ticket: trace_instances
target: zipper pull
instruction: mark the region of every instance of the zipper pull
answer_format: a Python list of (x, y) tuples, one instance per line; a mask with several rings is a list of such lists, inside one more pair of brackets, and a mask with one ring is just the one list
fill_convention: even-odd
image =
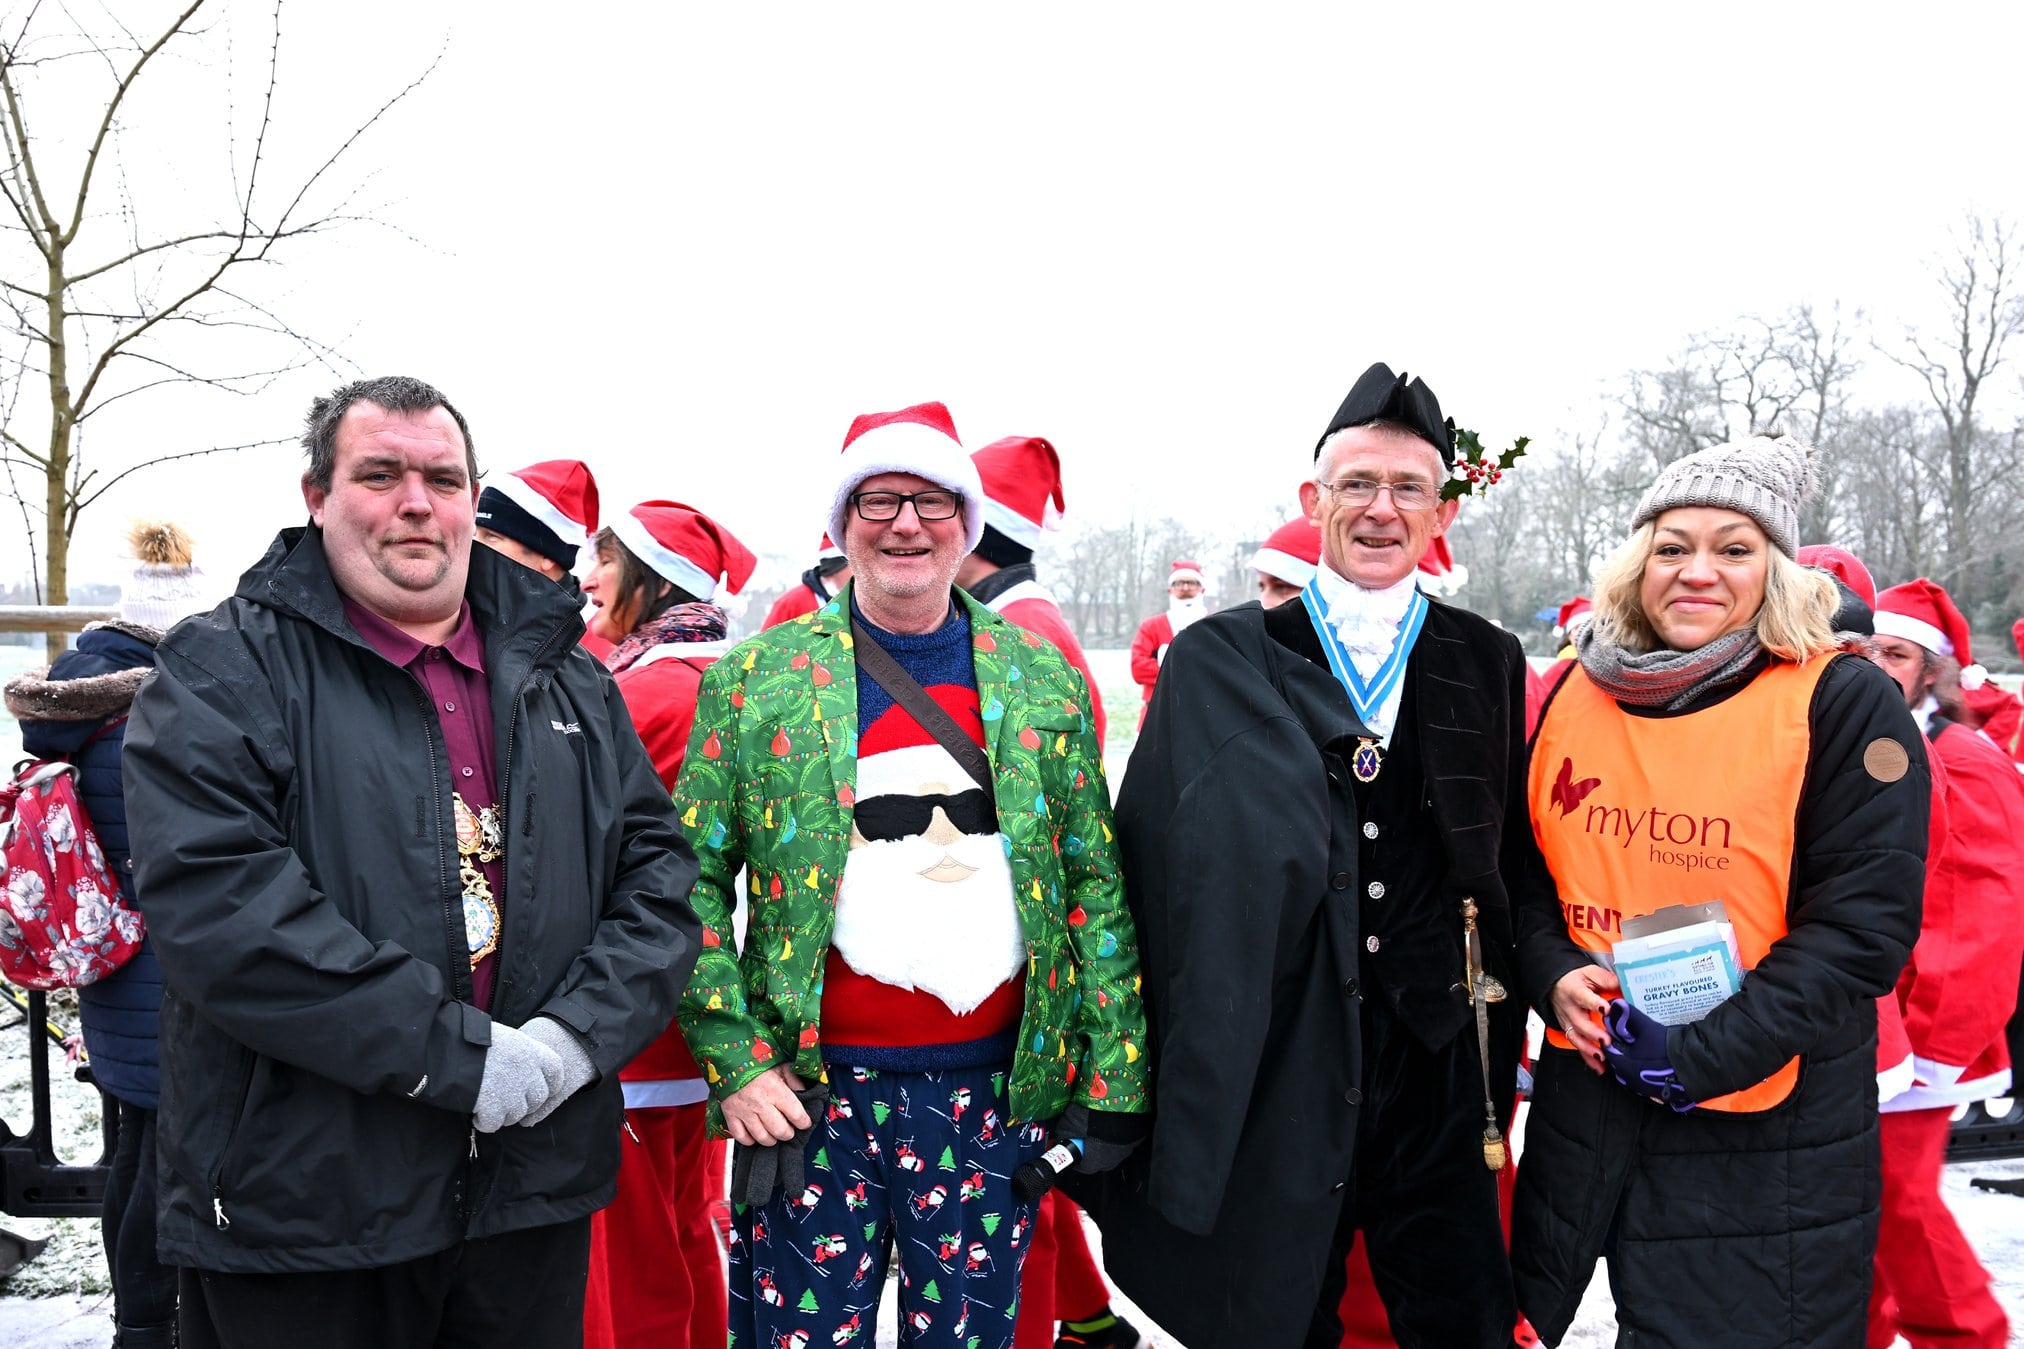
[(469, 1132), (469, 1159), (475, 1162), (479, 1156), (477, 1131), (473, 1128)]
[(215, 1226), (220, 1230), (228, 1229), (231, 1224), (223, 1208), (222, 1196), (214, 1192), (213, 1206)]
[(625, 1132), (631, 1137), (635, 1144), (643, 1145), (643, 1141), (635, 1130), (628, 1115), (624, 1119), (624, 1124)]

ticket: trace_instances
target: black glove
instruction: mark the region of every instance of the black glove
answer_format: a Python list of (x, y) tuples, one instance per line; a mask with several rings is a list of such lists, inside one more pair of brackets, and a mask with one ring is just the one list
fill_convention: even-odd
[(1668, 1053), (1668, 1028), (1619, 998), (1611, 1001), (1605, 1013), (1605, 1025), (1612, 1039), (1604, 1048), (1605, 1058), (1614, 1077), (1630, 1090), (1682, 1113), (1694, 1109), (1697, 1104), (1678, 1081)]
[(805, 1176), (805, 1144), (823, 1115), (828, 1097), (828, 1087), (817, 1083), (800, 1089), (794, 1094), (812, 1122), (788, 1140), (760, 1146), (737, 1145), (734, 1150), (730, 1190), (731, 1202), (742, 1205), (763, 1205), (784, 1193), (790, 1199), (799, 1199), (807, 1187)]
[(1078, 1145), (1079, 1155), (1073, 1169), (1079, 1173), (1094, 1174), (1111, 1170), (1123, 1162), (1143, 1139), (1147, 1131), (1149, 1116), (1142, 1114), (1091, 1110), (1083, 1103), (1070, 1106), (1056, 1121), (1051, 1135), (1056, 1139), (1072, 1141)]

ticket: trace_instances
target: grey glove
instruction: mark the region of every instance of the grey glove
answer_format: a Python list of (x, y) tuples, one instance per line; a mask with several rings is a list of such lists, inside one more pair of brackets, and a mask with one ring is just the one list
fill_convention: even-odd
[(549, 1100), (564, 1080), (564, 1064), (555, 1051), (520, 1030), (495, 1022), (492, 1027), (492, 1041), (486, 1052), (478, 1097), (472, 1114), (476, 1130), (489, 1133), (519, 1121)]
[(734, 1150), (730, 1194), (733, 1204), (762, 1205), (782, 1194), (796, 1200), (808, 1189), (805, 1177), (805, 1147), (817, 1121), (821, 1120), (828, 1098), (828, 1088), (818, 1083), (803, 1088), (794, 1094), (811, 1121), (810, 1126), (796, 1132), (792, 1139), (767, 1146), (738, 1145)]
[(1078, 1157), (1073, 1169), (1078, 1172), (1092, 1174), (1111, 1170), (1123, 1162), (1139, 1144), (1146, 1130), (1148, 1117), (1141, 1114), (1125, 1114), (1111, 1111), (1093, 1112), (1084, 1104), (1070, 1106), (1056, 1121), (1053, 1131), (1054, 1138), (1074, 1141), (1078, 1148)]
[(551, 1094), (519, 1122), (524, 1127), (540, 1123), (578, 1091), (596, 1079), (598, 1072), (576, 1035), (560, 1022), (548, 1017), (536, 1016), (521, 1028), (522, 1033), (556, 1055), (561, 1065), (560, 1077)]

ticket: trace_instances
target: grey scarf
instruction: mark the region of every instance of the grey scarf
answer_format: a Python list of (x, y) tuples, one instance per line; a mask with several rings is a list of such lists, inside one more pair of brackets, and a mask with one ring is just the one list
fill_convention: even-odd
[(1579, 658), (1584, 672), (1608, 697), (1625, 704), (1676, 711), (1690, 704), (1708, 690), (1738, 677), (1763, 651), (1754, 625), (1736, 630), (1689, 652), (1663, 648), (1640, 654), (1599, 638), (1598, 624), (1590, 623), (1579, 637)]

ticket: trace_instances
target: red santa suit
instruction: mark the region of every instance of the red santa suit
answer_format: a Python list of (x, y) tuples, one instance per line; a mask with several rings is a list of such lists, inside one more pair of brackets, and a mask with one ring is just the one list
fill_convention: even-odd
[[(1149, 705), (1165, 654), (1179, 632), (1208, 612), (1206, 603), (1199, 596), (1189, 600), (1173, 599), (1166, 612), (1152, 616), (1141, 623), (1130, 649), (1131, 669), (1134, 679), (1142, 688), (1141, 725), (1143, 721), (1145, 705)], [(1184, 581), (1202, 582), (1202, 574), (1196, 562), (1177, 559), (1171, 567), (1168, 586)]]
[[(706, 1123), (707, 1086), (678, 1026), (672, 1024), (619, 1073), (626, 1109), (617, 1192), (610, 1206), (593, 1215), (585, 1307), (585, 1344), (588, 1349), (672, 1349), (721, 1345), (728, 1322), (728, 1286), (724, 1275), (717, 1217), (725, 1195), (725, 1144), (708, 1139)], [(629, 635), (606, 658), (638, 732), (664, 784), (672, 788), (684, 762), (703, 672), (728, 649), (721, 610), (700, 604), (672, 610)], [(728, 532), (686, 506), (656, 502), (637, 507), (611, 529), (648, 568), (704, 602), (741, 587), (755, 560)], [(699, 640), (681, 630), (694, 624), (686, 610), (699, 611), (714, 635)]]
[[(1942, 795), (1946, 835), (1931, 842), (1920, 936), (1896, 990), (1912, 1058), (1913, 1084), (1882, 1102), (1883, 1197), (1867, 1343), (1881, 1349), (1901, 1333), (1916, 1344), (2005, 1345), (2008, 1321), (1989, 1289), (1989, 1279), (1940, 1195), (1940, 1173), (1954, 1107), (2009, 1092), (2011, 1076), (2004, 1028), (2015, 1006), (2024, 947), (2024, 783), (2006, 756), (1971, 728), (1945, 720), (1930, 699), (1918, 712), (1937, 762), (1935, 792)], [(1875, 631), (1960, 657), (1967, 656), (1967, 626), (1941, 587), (1920, 579), (1879, 595)]]

